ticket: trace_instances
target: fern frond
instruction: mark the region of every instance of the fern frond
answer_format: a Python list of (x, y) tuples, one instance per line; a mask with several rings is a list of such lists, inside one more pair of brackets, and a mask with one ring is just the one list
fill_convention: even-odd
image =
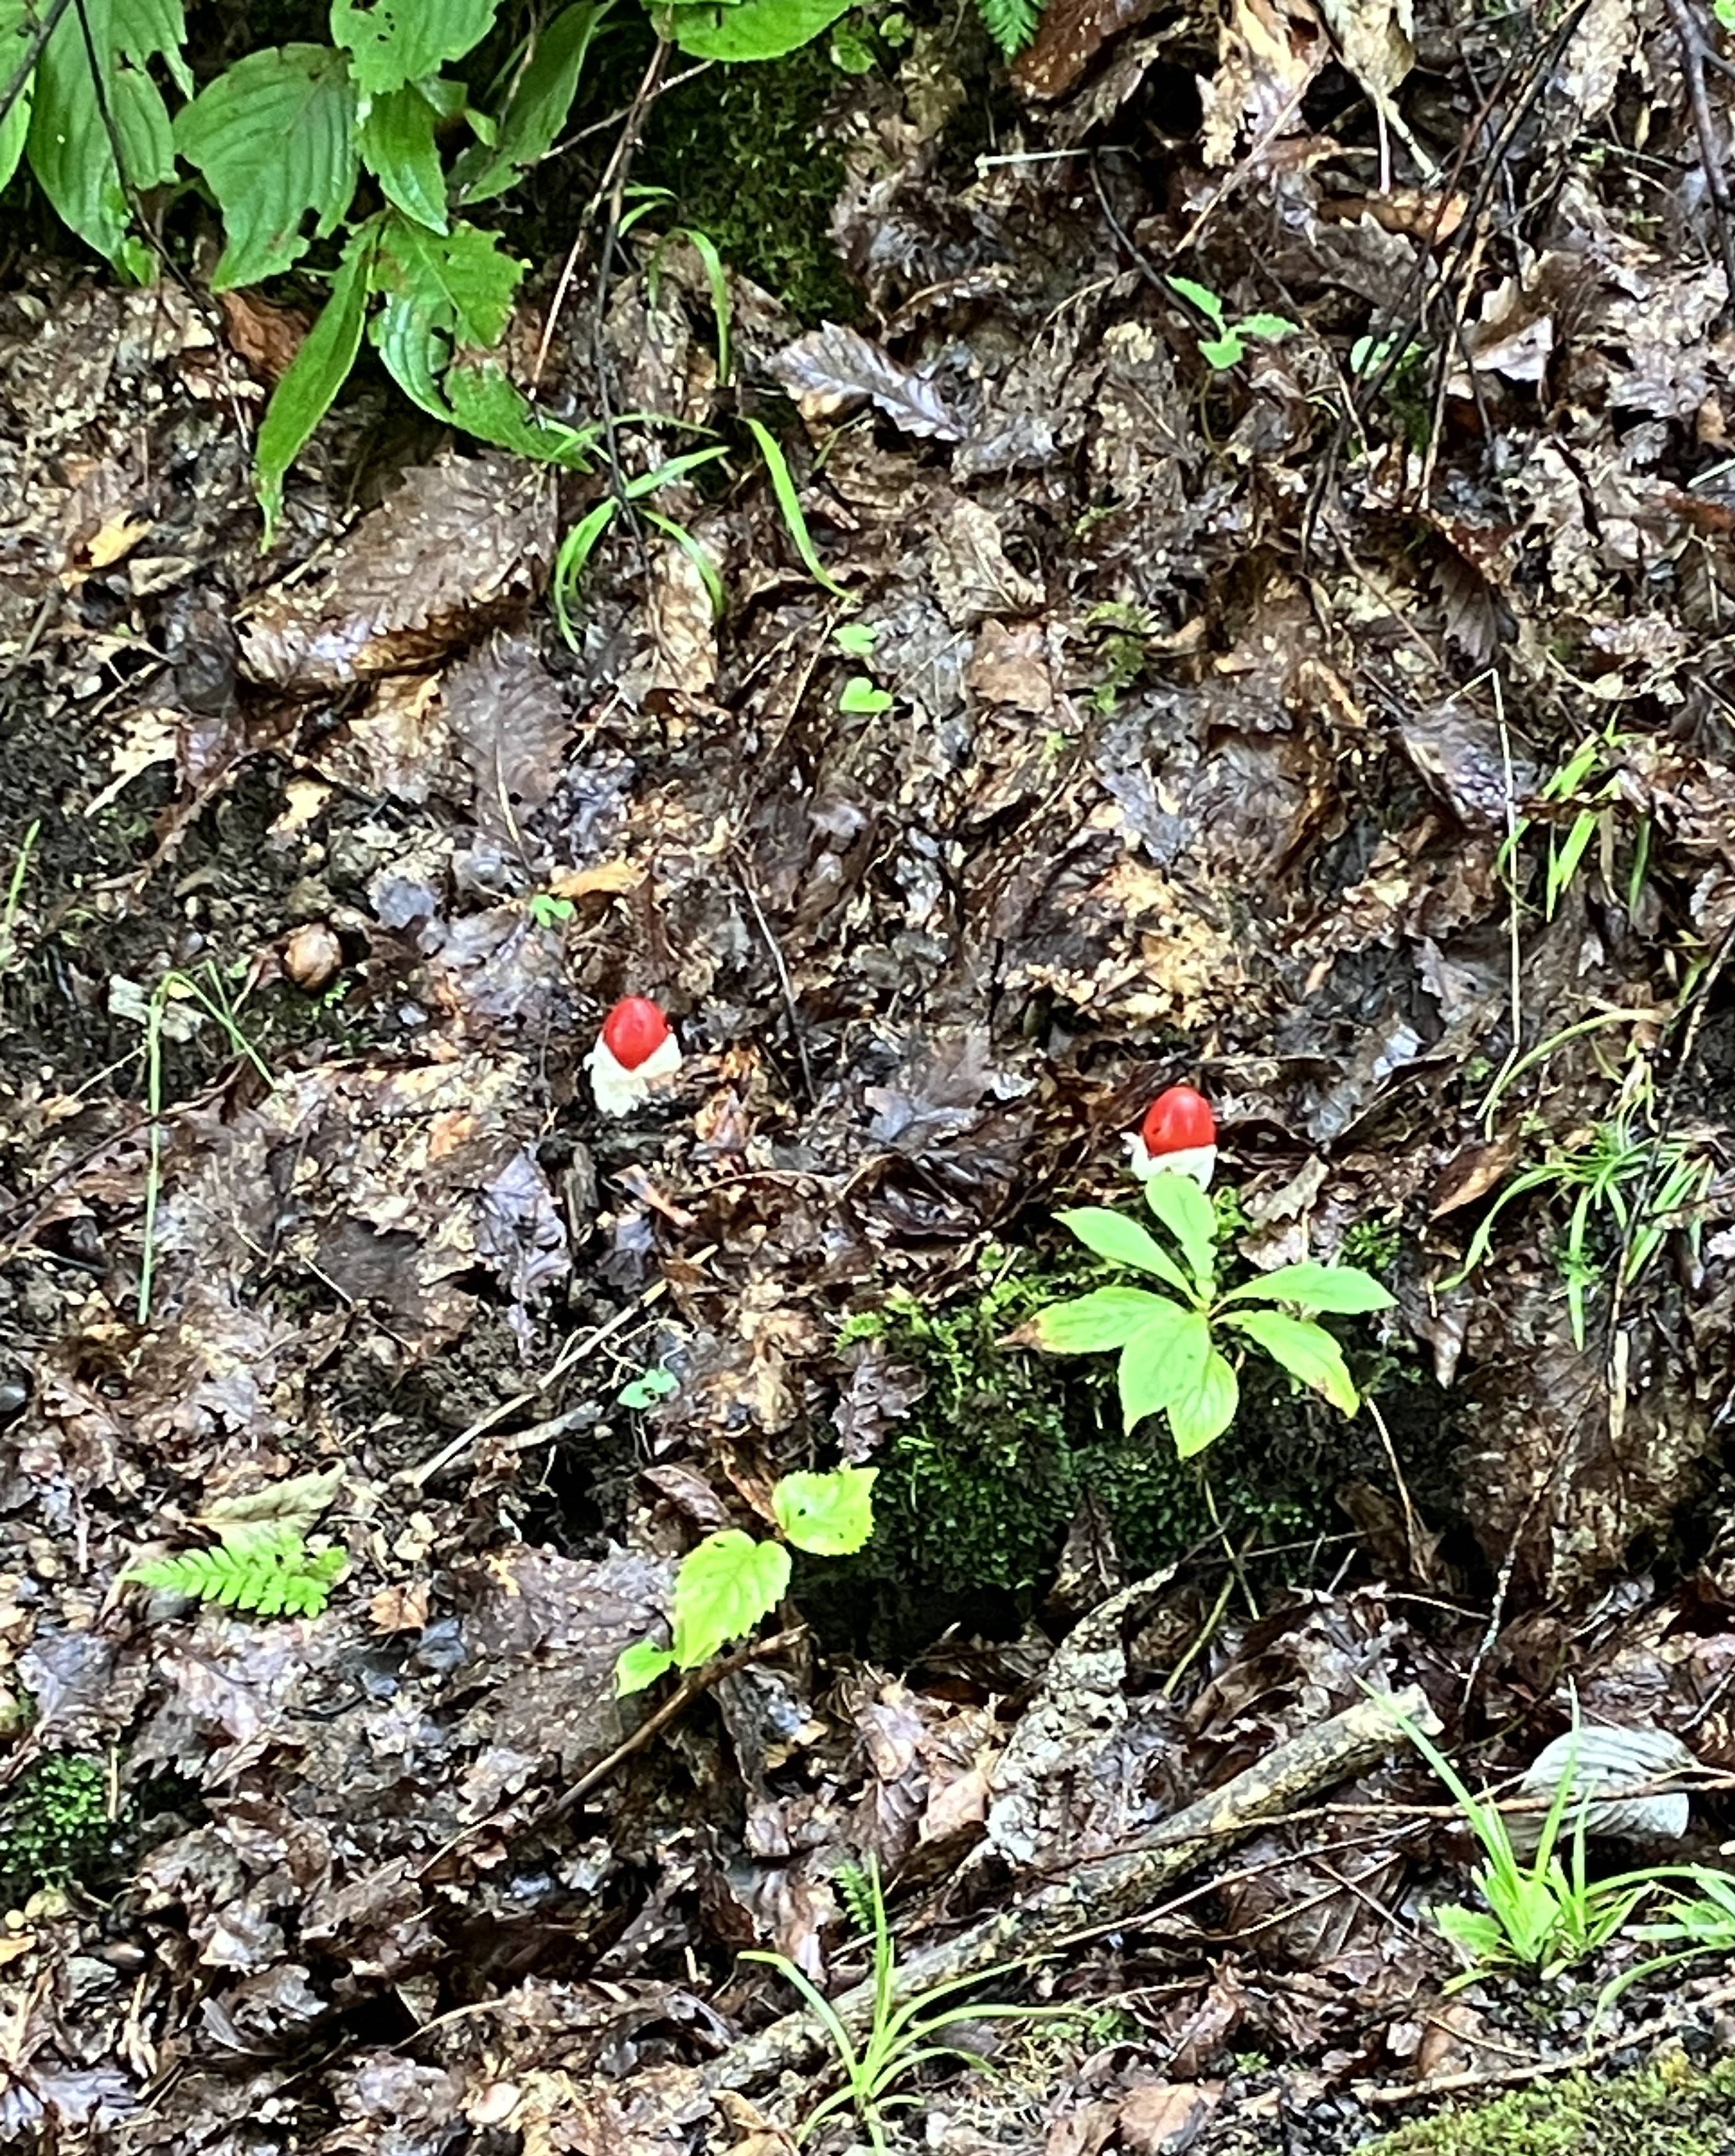
[(875, 1933), (880, 1910), (884, 1907), (876, 1865), (870, 1868), (850, 1860), (841, 1863), (835, 1878), (839, 1891), (853, 1924), (863, 1937), (870, 1937)]
[(976, 0), (984, 24), (1005, 58), (1010, 61), (1026, 48), (1034, 38), (1042, 11), (1039, 0)]
[(341, 1545), (312, 1553), (293, 1528), (275, 1522), (238, 1527), (219, 1545), (141, 1564), (127, 1576), (143, 1583), (229, 1608), (267, 1615), (320, 1615), (326, 1607), (332, 1587), (347, 1563), (347, 1553)]

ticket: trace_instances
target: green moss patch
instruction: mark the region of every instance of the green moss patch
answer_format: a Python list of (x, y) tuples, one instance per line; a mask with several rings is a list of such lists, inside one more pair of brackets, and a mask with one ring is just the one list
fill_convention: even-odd
[(1603, 2081), (1576, 2076), (1507, 2094), (1479, 2107), (1442, 2113), (1365, 2144), (1359, 2156), (1731, 2156), (1735, 2150), (1735, 2060), (1725, 2060), (1705, 2071), (1676, 2051), (1638, 2071)]
[(105, 1859), (112, 1831), (108, 1813), (109, 1776), (105, 1759), (92, 1754), (54, 1753), (38, 1760), (0, 1794), (0, 1899), (15, 1905), (41, 1887), (59, 1886), (85, 1876)]
[(831, 239), (830, 216), (844, 182), (843, 161), (835, 146), (823, 140), (819, 124), (849, 81), (831, 63), (824, 40), (775, 63), (717, 67), (657, 101), (634, 178), (670, 187), (676, 198), (670, 218), (704, 230), (727, 263), (773, 294), (804, 321), (853, 318), (859, 305)]

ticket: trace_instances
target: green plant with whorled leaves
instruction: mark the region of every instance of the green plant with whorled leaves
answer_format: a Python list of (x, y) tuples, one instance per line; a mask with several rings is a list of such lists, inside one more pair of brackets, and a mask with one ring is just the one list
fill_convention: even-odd
[(694, 1670), (711, 1661), (730, 1640), (748, 1633), (777, 1607), (787, 1590), (792, 1570), (791, 1547), (819, 1556), (845, 1556), (863, 1549), (873, 1534), (872, 1488), (877, 1470), (847, 1466), (828, 1472), (798, 1471), (782, 1477), (771, 1492), (778, 1537), (764, 1540), (735, 1527), (711, 1532), (682, 1559), (677, 1570), (670, 1611), (671, 1645), (666, 1648), (646, 1640), (624, 1650), (616, 1664), (616, 1691), (624, 1696), (645, 1689), (669, 1670)]
[(1147, 1204), (1168, 1240), (1160, 1241), (1138, 1221), (1105, 1208), (1080, 1208), (1057, 1214), (1060, 1223), (1096, 1255), (1163, 1286), (1106, 1286), (1039, 1311), (1012, 1338), (1053, 1354), (1119, 1352), (1119, 1397), (1127, 1430), (1154, 1413), (1165, 1415), (1181, 1457), (1200, 1453), (1230, 1425), (1239, 1404), (1239, 1383), (1230, 1353), (1251, 1347), (1348, 1415), (1356, 1413), (1359, 1401), (1338, 1342), (1317, 1320), (1319, 1313), (1358, 1314), (1390, 1307), (1394, 1299), (1378, 1281), (1356, 1267), (1309, 1262), (1289, 1265), (1224, 1291), (1217, 1281), (1216, 1215), (1209, 1199), (1188, 1175), (1168, 1170), (1151, 1176), (1144, 1186)]

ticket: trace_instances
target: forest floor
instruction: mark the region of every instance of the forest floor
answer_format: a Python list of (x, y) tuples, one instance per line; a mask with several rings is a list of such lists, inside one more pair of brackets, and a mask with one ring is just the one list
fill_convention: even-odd
[[(762, 2032), (800, 2002), (767, 1949), (832, 1995), (860, 1979), (861, 1872), (879, 1869), (900, 1953), (941, 1955), (985, 1916), (1045, 1917), (1042, 1949), (988, 1977), (956, 2060), (919, 2067), (883, 2131), (905, 2150), (1170, 2153), (1589, 2149), (1604, 2128), (1661, 2156), (1735, 2149), (1699, 2068), (1735, 2039), (1728, 1964), (1712, 1953), (1600, 2005), (1660, 1899), (1561, 1969), (1463, 1972), (1433, 1912), (1476, 1901), (1474, 1847), (1436, 1774), (1369, 1695), (1408, 1693), (1473, 1789), (1522, 1769), (1576, 1720), (1672, 1737), (1699, 1763), (1688, 1830), (1640, 1856), (1719, 1865), (1735, 1768), (1735, 412), (1724, 33), (1689, 0), (1505, 13), (1236, 0), (1216, 15), (1060, 0), (1009, 85), (973, 23), (868, 24), (867, 69), (716, 70), (652, 115), (634, 175), (675, 194), (555, 305), (583, 173), (551, 173), (516, 351), (555, 408), (672, 415), (620, 430), (629, 475), (708, 440), (727, 452), (615, 514), (554, 613), (560, 542), (612, 489), (444, 435), (366, 373), (293, 475), (283, 533), (261, 554), (250, 436), (302, 318), (269, 296), (126, 290), (64, 258), (13, 256), (0, 312), (0, 1671), (1, 2146), (340, 2156), (775, 2156), (839, 2082), (824, 2047)], [(1094, 1272), (1054, 1221), (1070, 1204), (1135, 1205), (1124, 1141), (1159, 1089), (1184, 1080), (1215, 1107), (1219, 1268), (1239, 1281), (1308, 1259), (1371, 1270), (1394, 1306), (1331, 1320), (1364, 1404), (1353, 1418), (1250, 1359), (1232, 1428), (1185, 1463), (1160, 1418), (1122, 1431), (1106, 1357), (1044, 1358), (1009, 1336)], [(621, 1699), (618, 1657), (664, 1627), (676, 1560), (714, 1529), (772, 1530), (780, 1476), (873, 1466), (876, 1535), (859, 1557), (800, 1557), (779, 1615), (711, 1667)], [(322, 1614), (241, 1615), (130, 1577), (249, 1518), (346, 1557)], [(659, 999), (685, 1050), (680, 1072), (636, 1115), (600, 1116), (585, 1070), (605, 1010), (627, 993)], [(1101, 1882), (1206, 1797), (1224, 1816), (1145, 1897)], [(1512, 2092), (1496, 2122), (1415, 2136), (1442, 2101)], [(710, 275), (682, 223), (716, 236), (729, 273), (727, 379)], [(829, 2156), (872, 2137), (841, 2110), (803, 2144)]]

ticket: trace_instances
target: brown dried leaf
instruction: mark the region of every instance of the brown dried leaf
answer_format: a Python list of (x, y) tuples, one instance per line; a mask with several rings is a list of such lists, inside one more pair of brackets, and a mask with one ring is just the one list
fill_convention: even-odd
[(771, 363), (771, 372), (786, 386), (807, 419), (830, 418), (870, 400), (904, 432), (919, 438), (954, 442), (962, 439), (963, 429), (933, 385), (923, 374), (896, 362), (855, 330), (834, 323), (828, 323), (786, 347)]
[(323, 577), (307, 585), (282, 583), (268, 593), (242, 630), (242, 665), (250, 678), (290, 693), (308, 695), (425, 665), (457, 643), (524, 608), (541, 585), (554, 544), (554, 489), (548, 472), (497, 452), (471, 457), (452, 454), (405, 473), (380, 507), (366, 514), (340, 543)]

